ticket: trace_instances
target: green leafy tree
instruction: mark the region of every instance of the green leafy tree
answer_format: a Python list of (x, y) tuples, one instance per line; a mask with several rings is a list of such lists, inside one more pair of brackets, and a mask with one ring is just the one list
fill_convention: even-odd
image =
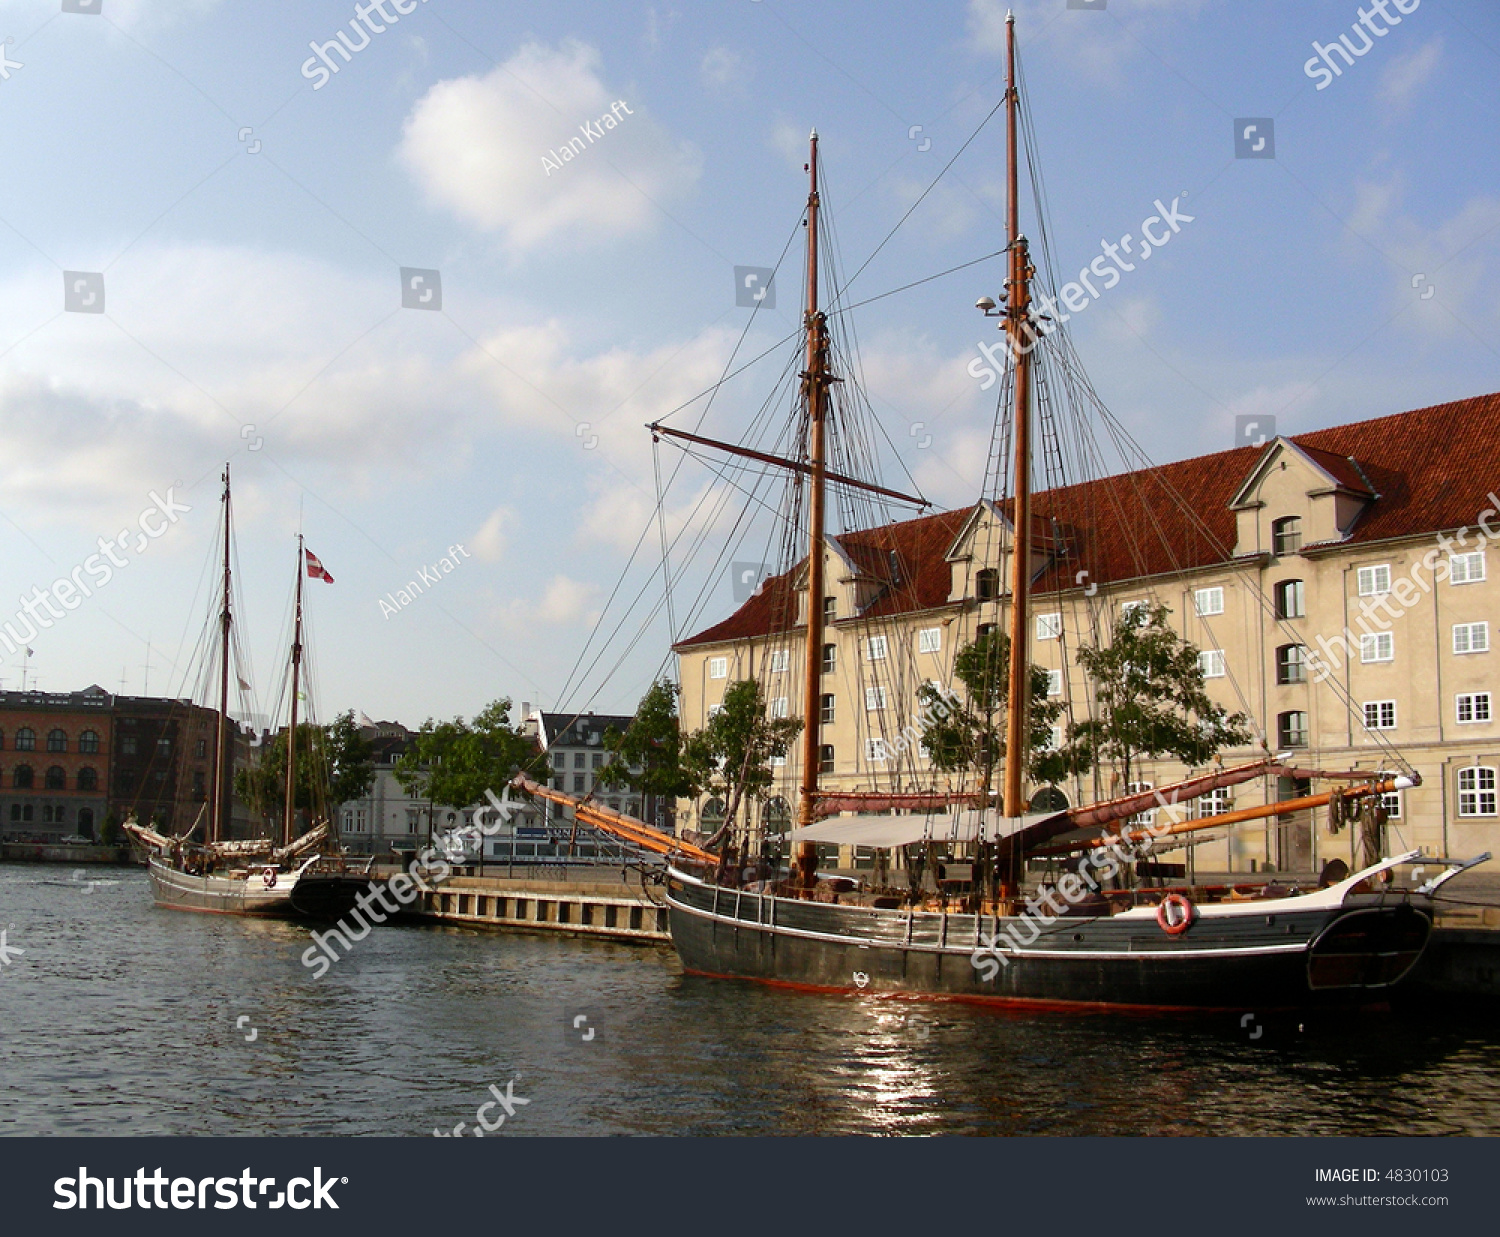
[[(931, 684), (923, 684), (917, 695), (924, 714), (923, 743), (928, 750), (933, 767), (943, 772), (973, 772), (976, 792), (991, 795), (996, 773), (1005, 759), (1008, 710), (1010, 636), (993, 628), (959, 651), (954, 660), (954, 677), (964, 688), (963, 698), (946, 695)], [(1030, 670), (1026, 773), (1033, 781), (1052, 784), (1089, 767), (1089, 749), (1071, 742), (1058, 749), (1050, 748), (1051, 732), (1066, 709), (1063, 700), (1048, 697), (1048, 671), (1033, 665)]]
[(739, 680), (728, 687), (721, 708), (702, 729), (692, 733), (685, 741), (683, 764), (699, 786), (727, 799), (725, 822), (705, 844), (706, 848), (717, 844), (733, 826), (741, 805), (763, 797), (773, 784), (770, 759), (786, 756), (789, 746), (803, 728), (800, 719), (769, 718), (760, 685), (754, 680)]
[(374, 778), (374, 744), (362, 735), (354, 717), (353, 709), (338, 715), (325, 729), (328, 783), (328, 801), (331, 808), (362, 798), (370, 791)]
[(1107, 646), (1081, 647), (1075, 656), (1092, 683), (1095, 717), (1072, 727), (1071, 739), (1087, 747), (1097, 762), (1115, 764), (1125, 785), (1131, 783), (1142, 759), (1173, 757), (1191, 768), (1207, 765), (1222, 748), (1247, 744), (1253, 736), (1245, 713), (1230, 714), (1206, 695), (1198, 648), (1167, 626), (1169, 609), (1160, 603), (1130, 608), (1116, 624), (1112, 641)]
[(505, 697), (490, 704), (468, 724), (461, 716), (450, 722), (425, 721), (407, 752), (395, 765), (395, 778), (407, 791), (448, 807), (462, 808), (483, 800), (487, 789), (498, 795), (520, 769), (536, 769), (540, 750), (535, 740), (509, 724), (511, 701)]
[(626, 787), (667, 802), (695, 796), (700, 790), (698, 776), (685, 763), (684, 743), (677, 706), (678, 686), (668, 681), (654, 683), (641, 700), (632, 721), (623, 733), (611, 728), (604, 737), (604, 746), (612, 757), (596, 781), (606, 787)]
[[(373, 781), (373, 746), (360, 733), (350, 710), (325, 727), (299, 722), (296, 739), (295, 807), (312, 815), (331, 814), (341, 804), (366, 795)], [(287, 747), (285, 731), (263, 749), (260, 760), (253, 767), (237, 770), (234, 779), (234, 794), (260, 816), (278, 820), (284, 811)]]

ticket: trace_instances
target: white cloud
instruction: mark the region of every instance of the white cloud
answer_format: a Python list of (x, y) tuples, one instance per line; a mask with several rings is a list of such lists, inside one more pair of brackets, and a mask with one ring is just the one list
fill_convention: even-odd
[(525, 247), (561, 235), (571, 245), (632, 234), (650, 227), (660, 215), (654, 203), (680, 198), (698, 182), (702, 159), (692, 145), (676, 140), (646, 113), (641, 101), (604, 85), (600, 52), (582, 43), (568, 42), (557, 50), (530, 43), (489, 74), (440, 81), (417, 103), (405, 123), (398, 155), (431, 201), (477, 227), (502, 234), (513, 247)]
[(540, 630), (582, 623), (589, 625), (597, 624), (601, 615), (593, 607), (598, 600), (599, 586), (578, 581), (558, 573), (547, 584), (540, 598), (515, 600), (504, 606), (499, 615), (503, 625), (514, 630), (533, 634)]
[(791, 168), (801, 170), (808, 160), (810, 125), (797, 123), (784, 116), (778, 115), (773, 125), (768, 139), (769, 145), (783, 157)]
[(1493, 290), (1500, 273), (1500, 199), (1487, 196), (1469, 198), (1444, 219), (1431, 224), (1404, 212), (1405, 185), (1398, 175), (1383, 182), (1357, 182), (1350, 226), (1361, 239), (1348, 238), (1347, 249), (1353, 257), (1367, 256), (1371, 244), (1385, 257), (1378, 259), (1390, 275), (1390, 308), (1409, 304), (1423, 330), (1434, 336), (1482, 336), (1500, 327), (1500, 307)]
[[(220, 0), (108, 0), (101, 11), (111, 22), (121, 26), (166, 25), (185, 18), (193, 18), (209, 13), (219, 5)], [(33, 17), (40, 9), (56, 17), (59, 7), (57, 0), (40, 4), (35, 0), (0, 0), (0, 16), (13, 11)], [(91, 14), (62, 14), (62, 20), (86, 20)]]
[(1436, 36), (1416, 49), (1393, 58), (1381, 73), (1379, 92), (1381, 101), (1401, 110), (1411, 105), (1417, 94), (1432, 78), (1442, 60), (1443, 42), (1441, 36)]
[(724, 91), (745, 86), (749, 79), (749, 73), (742, 57), (721, 45), (707, 51), (700, 64), (700, 77), (706, 86), (717, 91)]
[[(992, 227), (1004, 232), (1003, 190), (997, 183), (985, 183), (974, 189), (961, 184), (942, 181), (932, 187), (912, 217), (924, 234), (941, 241), (950, 240), (967, 234), (984, 219), (989, 218)], [(929, 187), (930, 181), (905, 178), (892, 179), (891, 190), (903, 212), (911, 207)]]
[(408, 314), (380, 325), (399, 296), (396, 279), (364, 279), (305, 256), (208, 245), (140, 246), (105, 274), (107, 314), (54, 313), (64, 293), (56, 270), (36, 267), (0, 281), (0, 338), (16, 342), (0, 361), (0, 493), (34, 519), (93, 526), (102, 510), (138, 497), (142, 484), (195, 475), (260, 438), (278, 461), (338, 463), (341, 477), (350, 486), (369, 485), (389, 465), (450, 467), (454, 442), (469, 439), (483, 422), (482, 391), (451, 371), (464, 341), (430, 327), (437, 315)]
[(470, 541), (478, 558), (484, 562), (495, 563), (502, 558), (507, 547), (507, 530), (515, 524), (515, 512), (508, 507), (502, 506), (493, 510), (477, 531), (471, 535)]
[[(969, 0), (966, 24), (970, 49), (984, 56), (1003, 55), (1006, 44), (1006, 11), (1016, 10), (1018, 44), (1024, 49), (1050, 45), (1066, 56), (1071, 69), (1096, 80), (1124, 84), (1123, 66), (1140, 51), (1139, 43), (1118, 25), (1127, 15), (1065, 9), (1061, 0)], [(1135, 0), (1129, 8), (1138, 21), (1147, 20), (1147, 14), (1171, 14), (1196, 15), (1207, 0)]]

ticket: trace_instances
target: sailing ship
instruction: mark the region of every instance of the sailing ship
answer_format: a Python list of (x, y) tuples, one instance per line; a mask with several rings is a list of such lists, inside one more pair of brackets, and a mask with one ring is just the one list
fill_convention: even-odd
[[(367, 876), (353, 870), (332, 844), (327, 819), (298, 836), (295, 803), (297, 759), (296, 744), (303, 655), (303, 577), (325, 575), (320, 563), (307, 551), (299, 534), (290, 676), (290, 723), (287, 729), (285, 794), (278, 837), (228, 839), (233, 789), (233, 745), (235, 725), (230, 716), (230, 671), (235, 621), (232, 584), (232, 502), (228, 464), (222, 476), (223, 557), (218, 613), (219, 697), (210, 795), (192, 826), (183, 835), (169, 836), (132, 818), (123, 823), (124, 831), (148, 853), (148, 871), (156, 904), (178, 910), (274, 917), (337, 918), (354, 906), (356, 895), (368, 885)], [(195, 842), (194, 835), (206, 825), (206, 838)]]
[[(828, 488), (922, 502), (858, 478), (830, 450), (830, 390), (844, 379), (830, 370), (829, 315), (819, 309), (819, 139), (812, 133), (807, 167), (805, 353), (798, 408), (801, 455), (789, 460), (654, 423), (652, 433), (791, 470), (807, 525), (806, 560), (752, 605), (783, 607), (785, 632), (803, 629), (800, 783), (791, 870), (769, 871), (744, 855), (660, 837), (655, 848), (669, 856), (665, 895), (673, 942), (687, 973), (825, 991), (1078, 1007), (1274, 1009), (1326, 1002), (1377, 1002), (1409, 973), (1427, 947), (1437, 888), (1474, 862), (1379, 852), (1382, 796), (1418, 784), (1417, 772), (1331, 772), (1297, 768), (1286, 752), (1146, 791), (1135, 786), (1094, 805), (1028, 812), (1023, 792), (1029, 745), (1029, 595), (1035, 563), (1059, 525), (1033, 513), (1034, 352), (1050, 333), (1032, 303), (1033, 259), (1019, 224), (1016, 48), (1013, 16), (1007, 23), (1006, 137), (1008, 193), (1005, 306), (983, 298), (978, 307), (1001, 320), (1008, 344), (1009, 452), (998, 452), (991, 471), (1009, 475), (1010, 498), (989, 508), (1010, 530), (1008, 685), (1002, 795), (968, 792), (826, 793), (820, 788), (825, 536)], [(1339, 820), (1364, 822), (1365, 851), (1360, 871), (1328, 872), (1317, 890), (1299, 893), (1265, 878), (1211, 887), (1131, 887), (1105, 878), (1149, 851), (1161, 839), (1322, 806)], [(1142, 815), (1266, 775), (1335, 781), (1331, 790), (1257, 807), (1142, 829)], [(817, 871), (817, 845), (852, 845), (908, 854), (914, 878), (908, 896), (861, 890)], [(961, 898), (920, 883), (920, 864), (939, 849), (969, 856)], [(524, 783), (521, 788), (572, 803), (580, 821), (643, 838), (643, 826), (573, 796)], [(1029, 859), (1067, 857), (1078, 869), (1024, 897)], [(1393, 881), (1395, 870), (1419, 860), (1441, 872), (1417, 889)], [(879, 557), (878, 537), (864, 550)]]

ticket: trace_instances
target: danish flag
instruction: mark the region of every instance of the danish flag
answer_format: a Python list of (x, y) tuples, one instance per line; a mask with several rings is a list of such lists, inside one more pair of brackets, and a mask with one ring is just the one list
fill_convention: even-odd
[(318, 557), (309, 550), (304, 550), (308, 577), (321, 579), (330, 584), (334, 583), (334, 578), (324, 567)]

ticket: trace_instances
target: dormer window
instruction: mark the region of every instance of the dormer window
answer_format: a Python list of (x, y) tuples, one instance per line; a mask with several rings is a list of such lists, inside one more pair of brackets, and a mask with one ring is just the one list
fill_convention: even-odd
[(825, 623), (830, 623), (835, 620), (837, 607), (835, 597), (825, 597), (823, 601), (823, 619)]
[(987, 568), (979, 571), (975, 579), (975, 594), (978, 600), (993, 600), (999, 596), (999, 572), (993, 568)]
[(1300, 517), (1293, 516), (1275, 520), (1272, 525), (1273, 552), (1278, 558), (1299, 552), (1302, 544), (1302, 530)]

